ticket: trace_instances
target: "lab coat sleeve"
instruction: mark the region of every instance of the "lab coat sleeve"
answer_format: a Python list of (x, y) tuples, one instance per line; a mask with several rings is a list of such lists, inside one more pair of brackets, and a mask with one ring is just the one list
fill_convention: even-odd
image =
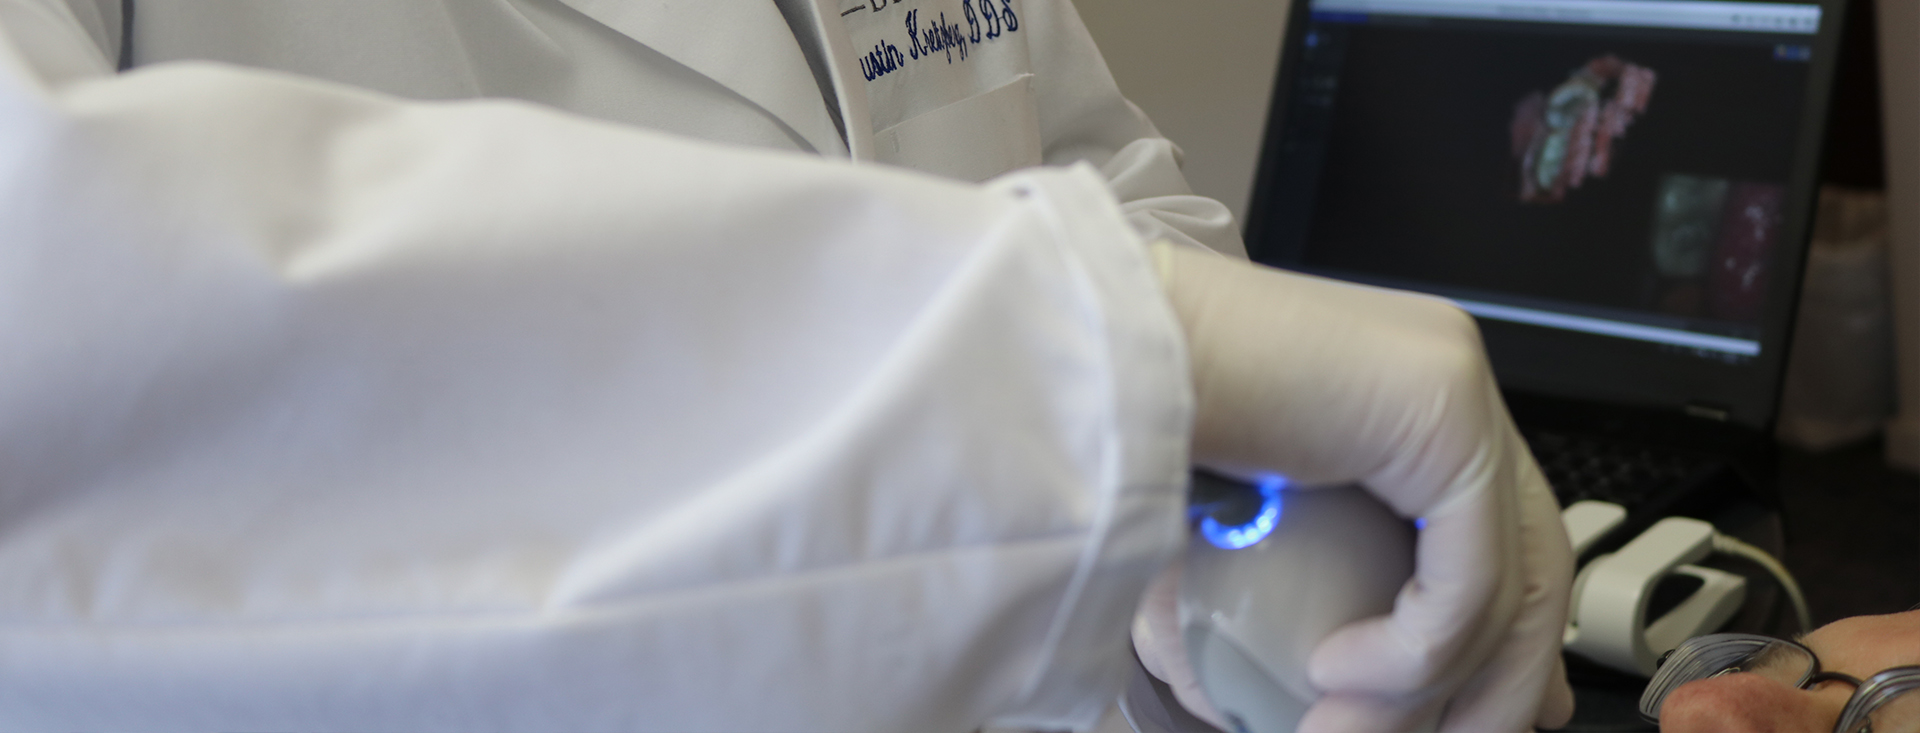
[(1244, 259), (1245, 248), (1230, 210), (1217, 200), (1193, 194), (1180, 168), (1182, 151), (1159, 133), (1141, 110), (1123, 97), (1101, 54), (1070, 0), (1029, 0), (1024, 6), (1035, 31), (1029, 38), (1045, 162), (1056, 165), (1084, 161), (1099, 166), (1136, 229), (1147, 238), (1201, 246)]
[(977, 186), (797, 155), (735, 149), (590, 121), (518, 103), (406, 103), (312, 80), (208, 64), (161, 64), (117, 77), (100, 43), (60, 1), (0, 0), (0, 730), (969, 730), (985, 721), (1087, 727), (1117, 689), (1133, 605), (1148, 576), (1177, 548), (1191, 404), (1182, 343), (1139, 241), (1092, 169), (1040, 170)]

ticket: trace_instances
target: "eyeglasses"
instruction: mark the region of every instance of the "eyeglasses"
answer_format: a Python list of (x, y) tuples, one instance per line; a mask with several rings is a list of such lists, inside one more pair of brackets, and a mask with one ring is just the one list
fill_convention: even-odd
[(1638, 705), (1641, 715), (1654, 722), (1667, 695), (1687, 682), (1736, 673), (1751, 673), (1803, 690), (1825, 681), (1843, 681), (1856, 688), (1833, 728), (1834, 733), (1920, 733), (1920, 694), (1908, 694), (1920, 689), (1920, 665), (1890, 668), (1863, 680), (1837, 672), (1822, 671), (1818, 657), (1803, 644), (1759, 635), (1727, 633), (1691, 638), (1663, 656)]

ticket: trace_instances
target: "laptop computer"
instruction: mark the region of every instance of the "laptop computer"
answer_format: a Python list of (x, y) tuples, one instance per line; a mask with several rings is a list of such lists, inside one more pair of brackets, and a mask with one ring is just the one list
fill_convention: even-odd
[(1705, 514), (1735, 495), (1770, 501), (1771, 436), (1810, 227), (1840, 23), (1839, 1), (1727, 2), (1716, 0), (1295, 0), (1247, 220), (1246, 243), (1253, 260), (1297, 271), (1445, 296), (1476, 316), (1508, 402), (1563, 504), (1592, 497), (1625, 505), (1629, 520), (1587, 552), (1610, 552), (1664, 515)]

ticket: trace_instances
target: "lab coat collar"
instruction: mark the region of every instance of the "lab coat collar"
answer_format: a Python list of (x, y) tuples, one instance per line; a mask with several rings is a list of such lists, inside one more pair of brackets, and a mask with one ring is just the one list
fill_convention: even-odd
[[(667, 0), (560, 0), (580, 12), (706, 76), (771, 113), (824, 155), (847, 156), (847, 146), (828, 114), (826, 102), (791, 29), (772, 1), (728, 0), (721, 2), (695, 2)], [(694, 28), (722, 28), (724, 40), (717, 43), (713, 34), (688, 31)]]

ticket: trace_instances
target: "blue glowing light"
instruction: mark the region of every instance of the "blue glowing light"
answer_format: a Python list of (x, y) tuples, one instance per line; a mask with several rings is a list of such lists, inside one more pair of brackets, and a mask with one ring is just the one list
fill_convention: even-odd
[(1421, 530), (1425, 529), (1427, 522), (1425, 518), (1415, 518), (1414, 523), (1416, 529)]
[(1211, 516), (1202, 517), (1199, 528), (1203, 537), (1216, 547), (1228, 550), (1241, 549), (1258, 543), (1272, 533), (1282, 514), (1283, 504), (1280, 491), (1288, 484), (1284, 478), (1276, 475), (1265, 475), (1259, 479), (1258, 489), (1263, 501), (1256, 515), (1246, 523), (1235, 525), (1223, 525)]

